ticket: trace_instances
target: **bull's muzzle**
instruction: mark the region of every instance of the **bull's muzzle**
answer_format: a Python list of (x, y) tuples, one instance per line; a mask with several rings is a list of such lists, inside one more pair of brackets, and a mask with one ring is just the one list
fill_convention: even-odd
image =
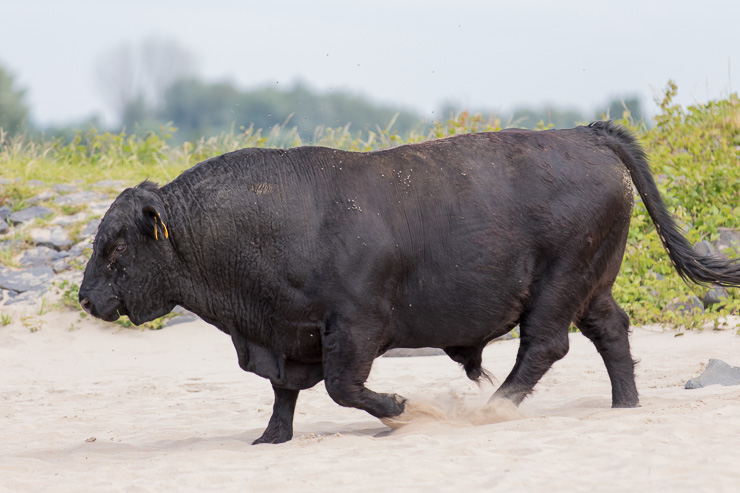
[(85, 297), (80, 300), (80, 305), (83, 310), (87, 313), (91, 315), (92, 315), (91, 311), (92, 309), (92, 303), (89, 299)]

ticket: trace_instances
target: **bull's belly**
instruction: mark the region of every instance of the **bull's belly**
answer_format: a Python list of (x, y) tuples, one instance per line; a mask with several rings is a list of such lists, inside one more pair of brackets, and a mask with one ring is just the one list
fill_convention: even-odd
[(531, 262), (525, 262), (520, 259), (509, 258), (492, 261), (482, 256), (467, 263), (464, 268), (452, 267), (444, 268), (441, 261), (435, 266), (439, 269), (419, 269), (398, 292), (399, 296), (393, 300), (393, 306), (389, 339), (399, 347), (430, 347), (477, 346), (507, 333), (517, 323), (526, 304), (532, 283), (531, 273), (535, 269)]
[(487, 304), (480, 303), (463, 306), (441, 303), (426, 303), (418, 301), (396, 309), (389, 330), (389, 347), (404, 347), (408, 348), (429, 347), (440, 348), (462, 346), (477, 346), (508, 333), (518, 322), (521, 312), (518, 306), (507, 306), (493, 303), (489, 299)]

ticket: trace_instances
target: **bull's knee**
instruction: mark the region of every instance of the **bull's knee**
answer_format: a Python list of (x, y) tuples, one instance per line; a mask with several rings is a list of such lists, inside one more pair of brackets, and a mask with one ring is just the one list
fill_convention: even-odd
[(569, 350), (569, 339), (566, 333), (565, 337), (557, 338), (549, 347), (549, 353), (553, 360), (553, 361), (557, 361), (565, 357)]
[(534, 357), (541, 360), (546, 364), (551, 364), (565, 357), (569, 350), (569, 341), (567, 333), (565, 335), (541, 340), (531, 343), (530, 347)]
[(338, 404), (345, 407), (356, 407), (360, 391), (359, 389), (352, 388), (344, 382), (339, 377), (333, 376), (325, 376), (325, 387), (329, 396)]
[(382, 394), (376, 393), (360, 385), (349, 383), (339, 377), (325, 376), (325, 386), (330, 397), (338, 404), (345, 407), (352, 407), (364, 410), (374, 416), (380, 418), (396, 416), (403, 412), (405, 400), (404, 398), (395, 394)]

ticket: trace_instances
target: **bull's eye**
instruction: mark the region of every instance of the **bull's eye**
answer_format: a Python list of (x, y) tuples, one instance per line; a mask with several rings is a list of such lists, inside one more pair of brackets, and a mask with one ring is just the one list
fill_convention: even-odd
[(123, 242), (116, 244), (109, 257), (110, 264), (114, 264), (118, 258), (123, 255), (127, 248), (127, 244)]

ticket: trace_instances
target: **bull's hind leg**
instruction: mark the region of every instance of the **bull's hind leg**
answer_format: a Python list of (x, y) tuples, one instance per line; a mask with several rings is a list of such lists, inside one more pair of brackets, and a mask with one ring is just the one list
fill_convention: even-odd
[(397, 416), (403, 412), (405, 399), (395, 394), (376, 393), (366, 388), (365, 383), (370, 373), (373, 361), (377, 355), (377, 337), (370, 317), (358, 317), (354, 320), (335, 318), (327, 323), (322, 334), (323, 360), (325, 386), (330, 397), (337, 403), (343, 406), (361, 409), (378, 418)]
[(517, 405), (531, 393), (537, 383), (556, 361), (564, 357), (569, 349), (568, 328), (576, 310), (574, 294), (567, 289), (556, 290), (552, 289), (534, 298), (530, 307), (520, 318), (520, 344), (514, 368), (492, 397), (491, 401), (500, 398), (508, 399)]
[(629, 341), (629, 317), (617, 304), (609, 291), (593, 298), (576, 324), (583, 334), (593, 342), (604, 361), (612, 386), (612, 407), (618, 408), (627, 407), (635, 407), (639, 405), (638, 393), (636, 387), (634, 373), (634, 362), (631, 356)]

